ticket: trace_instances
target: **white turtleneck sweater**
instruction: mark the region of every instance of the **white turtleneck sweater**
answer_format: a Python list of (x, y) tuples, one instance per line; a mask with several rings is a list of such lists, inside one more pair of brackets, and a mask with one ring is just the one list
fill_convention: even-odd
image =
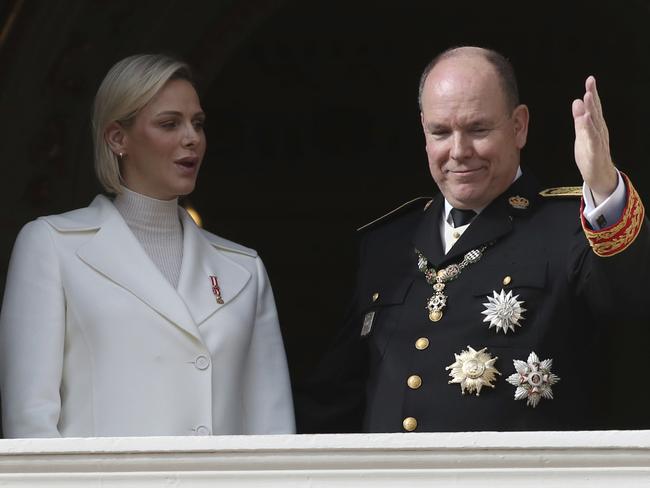
[(178, 285), (182, 261), (183, 247), (183, 230), (178, 211), (178, 198), (167, 201), (151, 198), (122, 187), (122, 192), (115, 197), (113, 203), (149, 257), (175, 289)]

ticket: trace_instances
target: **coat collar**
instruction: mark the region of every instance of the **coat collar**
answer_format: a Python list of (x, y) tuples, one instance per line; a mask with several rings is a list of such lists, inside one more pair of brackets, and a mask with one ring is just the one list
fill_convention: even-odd
[[(228, 246), (227, 241), (216, 238), (214, 243), (195, 224), (184, 210), (180, 209), (183, 228), (183, 255), (178, 290), (174, 289), (148, 256), (110, 200), (98, 195), (88, 208), (46, 218), (59, 232), (96, 232), (92, 237), (77, 249), (77, 256), (86, 264), (131, 293), (187, 333), (200, 340), (199, 325), (221, 308), (226, 306), (239, 294), (251, 277), (251, 273), (228, 256), (231, 252), (242, 254), (255, 253), (235, 245)], [(224, 304), (218, 304), (213, 293), (210, 278), (211, 274), (218, 277)]]
[(526, 218), (534, 212), (539, 199), (538, 192), (540, 187), (534, 177), (528, 174), (522, 174), (508, 189), (489, 204), (474, 220), (445, 256), (440, 236), (440, 224), (444, 208), (444, 197), (440, 194), (436, 195), (432, 203), (426, 211), (414, 235), (414, 246), (422, 252), (436, 269), (449, 262), (457, 262), (468, 251), (496, 241), (511, 232), (516, 218)]
[(440, 235), (440, 221), (444, 208), (444, 199), (440, 193), (434, 197), (431, 203), (425, 211), (414, 235), (413, 243), (416, 249), (423, 253), (434, 267), (437, 268), (439, 264), (445, 260), (445, 256)]
[[(229, 257), (234, 253), (252, 255), (240, 248), (236, 249), (219, 239), (208, 240), (205, 234), (194, 222), (184, 209), (181, 209), (181, 216), (184, 232), (183, 258), (178, 288), (178, 292), (185, 303), (196, 324), (199, 325), (219, 309), (228, 305), (242, 290), (251, 278), (251, 273), (241, 265)], [(215, 276), (218, 281), (224, 303), (218, 304), (212, 289), (210, 276)], [(227, 248), (231, 253), (224, 252)]]

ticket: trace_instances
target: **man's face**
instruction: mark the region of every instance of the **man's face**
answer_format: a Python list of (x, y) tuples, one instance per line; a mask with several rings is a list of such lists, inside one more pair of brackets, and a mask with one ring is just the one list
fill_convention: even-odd
[(511, 113), (494, 67), (479, 55), (452, 57), (439, 62), (429, 74), (425, 82), (421, 98), (421, 119), (426, 141), (426, 149), (431, 174), (446, 199), (456, 208), (475, 209), (484, 207), (507, 189), (513, 181), (519, 164), (519, 154), (526, 141), (528, 122), (528, 109), (522, 104)]

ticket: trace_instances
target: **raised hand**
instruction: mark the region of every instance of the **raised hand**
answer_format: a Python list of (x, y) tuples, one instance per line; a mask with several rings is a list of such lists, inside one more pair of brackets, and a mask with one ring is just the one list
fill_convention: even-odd
[(606, 123), (603, 116), (601, 103), (596, 86), (596, 80), (592, 75), (586, 79), (585, 86), (586, 91), (582, 99), (573, 100), (572, 107), (576, 136), (574, 150), (575, 160), (584, 181), (591, 190), (597, 206), (616, 190), (618, 176), (610, 155), (609, 135)]

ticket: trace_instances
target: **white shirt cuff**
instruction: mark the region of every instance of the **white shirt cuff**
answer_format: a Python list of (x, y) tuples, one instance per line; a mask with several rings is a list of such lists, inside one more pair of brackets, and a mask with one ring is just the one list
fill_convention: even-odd
[(599, 205), (596, 206), (592, 196), (591, 189), (583, 182), (583, 197), (585, 204), (583, 215), (595, 231), (613, 225), (621, 218), (626, 202), (626, 191), (624, 181), (619, 171), (618, 174), (618, 183), (616, 188), (612, 194)]

